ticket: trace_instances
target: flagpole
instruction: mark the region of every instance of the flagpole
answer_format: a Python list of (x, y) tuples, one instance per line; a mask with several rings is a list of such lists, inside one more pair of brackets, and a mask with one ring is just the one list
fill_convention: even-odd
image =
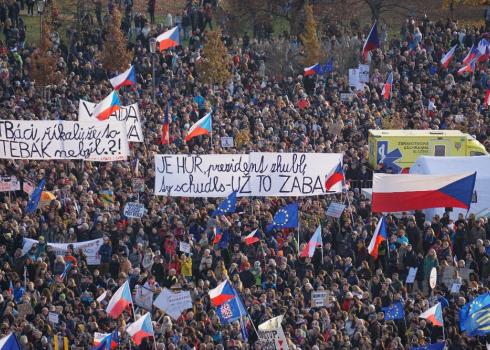
[(297, 253), (299, 256), (300, 252), (300, 213), (298, 210), (298, 218), (297, 235)]

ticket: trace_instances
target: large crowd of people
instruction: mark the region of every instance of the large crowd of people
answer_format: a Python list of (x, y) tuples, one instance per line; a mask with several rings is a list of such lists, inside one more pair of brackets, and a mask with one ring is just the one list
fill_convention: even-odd
[[(0, 194), (0, 333), (14, 332), (22, 349), (53, 349), (55, 336), (67, 338), (70, 349), (91, 349), (94, 332), (109, 333), (119, 327), (121, 335), (120, 349), (136, 348), (123, 329), (135, 318), (130, 309), (115, 321), (104, 312), (109, 296), (128, 279), (132, 288), (139, 283), (157, 293), (163, 288), (191, 291), (194, 306), (175, 321), (154, 307), (152, 313), (156, 339), (146, 338), (138, 349), (262, 349), (259, 339), (248, 321), (249, 339), (244, 339), (238, 323), (221, 324), (207, 292), (227, 278), (240, 294), (254, 326), (278, 315), (284, 315), (283, 329), (290, 349), (406, 349), (445, 340), (448, 349), (485, 349), (486, 337), (470, 337), (459, 328), (459, 310), (468, 301), (490, 289), (490, 225), (487, 218), (463, 217), (453, 221), (447, 216), (426, 217), (422, 212), (388, 217), (389, 241), (382, 244), (376, 261), (366, 249), (380, 215), (371, 213), (369, 199), (360, 191), (373, 177), (368, 164), (367, 130), (383, 127), (383, 120), (396, 117), (408, 129), (463, 129), (490, 149), (490, 115), (482, 100), (490, 85), (488, 63), (482, 62), (471, 76), (456, 74), (462, 60), (472, 45), (488, 35), (479, 28), (460, 28), (456, 22), (410, 17), (401, 26), (400, 34), (383, 43), (384, 49), (372, 52), (370, 82), (349, 101), (341, 101), (340, 92), (350, 91), (346, 77), (336, 70), (327, 76), (302, 77), (302, 72), (287, 76), (265, 76), (263, 65), (271, 64), (258, 48), (255, 39), (231, 38), (226, 43), (233, 62), (233, 79), (226, 87), (202, 84), (194, 68), (204, 44), (212, 2), (205, 2), (203, 10), (190, 6), (182, 17), (182, 36), (188, 35), (190, 41), (159, 54), (156, 63), (156, 99), (152, 102), (152, 70), (148, 39), (167, 29), (142, 15), (131, 17), (131, 44), (139, 84), (119, 91), (123, 104), (138, 103), (141, 114), (145, 143), (131, 143), (131, 157), (127, 162), (35, 161), (0, 160), (0, 173), (35, 183), (45, 177), (47, 189), (57, 198), (31, 215), (25, 212), (29, 195), (21, 191)], [(271, 152), (343, 152), (343, 164), (351, 187), (345, 194), (298, 198), (239, 198), (235, 214), (217, 218), (210, 215), (219, 201), (213, 199), (154, 196), (154, 154), (165, 153), (246, 153), (254, 151)], [(25, 28), (20, 15), (20, 1), (0, 1), (0, 23), (4, 36), (0, 46), (0, 119), (55, 120), (77, 120), (78, 100), (99, 101), (112, 90), (107, 74), (97, 60), (103, 34), (96, 24), (84, 25), (71, 43), (62, 41), (53, 47), (65, 76), (43, 95), (29, 75), (30, 56), (34, 48), (25, 41)], [(274, 230), (255, 245), (246, 246), (241, 238), (256, 228), (264, 229), (279, 206), (297, 200), (302, 214), (299, 241), (293, 229)], [(64, 256), (56, 255), (46, 242), (80, 242), (103, 237), (100, 266), (89, 265), (82, 252), (69, 248)], [(201, 137), (184, 143), (187, 128), (212, 109), (214, 134), (238, 140), (232, 149), (222, 148), (218, 138)], [(333, 47), (345, 42), (362, 42), (366, 35), (341, 26), (329, 28), (321, 37)], [(322, 225), (323, 258), (319, 249), (312, 259), (298, 257), (298, 244), (305, 244), (320, 221)], [(444, 329), (417, 316), (439, 300), (443, 305)], [(125, 203), (136, 198), (148, 209), (142, 219), (129, 220), (121, 214)], [(161, 145), (162, 109), (171, 104), (170, 145)], [(404, 319), (385, 321), (382, 308), (401, 300), (405, 314)], [(332, 200), (348, 202), (348, 207), (339, 220), (327, 217), (325, 211)], [(311, 307), (311, 290), (330, 290), (329, 302), (323, 307)], [(392, 98), (386, 102), (380, 95), (388, 71), (394, 73)], [(213, 244), (213, 229), (217, 224), (231, 233), (227, 244)], [(455, 59), (446, 70), (438, 62), (452, 45), (458, 45)], [(462, 284), (457, 292), (444, 282), (449, 269)], [(431, 267), (437, 267), (440, 282), (433, 290), (428, 284)], [(145, 190), (137, 194), (131, 186), (133, 177), (145, 178)], [(24, 237), (39, 240), (28, 252), (22, 250)], [(414, 283), (405, 283), (410, 267), (418, 267)], [(191, 253), (182, 253), (177, 246), (179, 240), (190, 243)], [(59, 314), (59, 323), (49, 321), (49, 312)], [(114, 200), (107, 201), (104, 190), (113, 190)], [(68, 263), (73, 264), (65, 279), (60, 277)], [(110, 295), (100, 302), (96, 299), (107, 290)]]

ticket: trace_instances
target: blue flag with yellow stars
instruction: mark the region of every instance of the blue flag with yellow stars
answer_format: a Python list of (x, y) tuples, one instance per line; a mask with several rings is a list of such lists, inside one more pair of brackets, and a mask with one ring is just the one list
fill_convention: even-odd
[(273, 228), (292, 228), (298, 226), (298, 203), (293, 203), (279, 209), (275, 214), (273, 218), (273, 222), (266, 227), (266, 232), (270, 232)]
[(213, 212), (212, 215), (215, 216), (223, 215), (231, 213), (234, 213), (236, 210), (237, 192), (234, 191), (222, 202), (220, 204)]
[(459, 316), (460, 322), (460, 327), (462, 331), (467, 332), (471, 336), (481, 336), (490, 333), (490, 293), (487, 293), (480, 295), (470, 302), (466, 304), (461, 308)]
[(26, 214), (30, 214), (36, 211), (37, 208), (42, 195), (43, 190), (45, 185), (45, 179), (43, 178), (38, 184), (37, 186), (32, 193), (27, 205), (26, 210)]
[(384, 314), (384, 318), (386, 321), (391, 320), (403, 319), (405, 316), (404, 312), (404, 308), (402, 302), (397, 302), (388, 307), (383, 307), (382, 309)]
[(444, 350), (445, 344), (445, 342), (438, 342), (438, 343), (423, 345), (425, 346), (413, 347), (409, 349), (411, 350)]

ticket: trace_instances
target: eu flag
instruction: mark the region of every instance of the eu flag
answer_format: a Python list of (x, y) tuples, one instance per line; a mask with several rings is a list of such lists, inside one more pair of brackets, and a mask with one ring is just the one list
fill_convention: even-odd
[(471, 336), (481, 336), (490, 333), (490, 293), (487, 293), (480, 295), (470, 302), (466, 304), (461, 308), (459, 316), (460, 322), (460, 327), (462, 331), (467, 332)]
[(212, 214), (213, 216), (217, 216), (232, 213), (234, 213), (236, 210), (237, 192), (233, 191), (223, 202), (221, 202), (217, 209), (214, 210)]
[(404, 308), (402, 302), (397, 302), (391, 305), (392, 306), (382, 308), (382, 309), (384, 313), (384, 318), (386, 321), (391, 320), (403, 319), (405, 317), (404, 312)]
[(292, 228), (298, 226), (298, 203), (293, 203), (279, 209), (275, 214), (273, 218), (273, 222), (266, 227), (266, 232), (270, 232), (273, 228)]
[(32, 193), (32, 194), (28, 202), (26, 209), (26, 213), (29, 214), (35, 212), (38, 206), (45, 184), (45, 179), (42, 179)]
[(235, 321), (248, 314), (242, 302), (239, 297), (235, 293), (235, 297), (227, 302), (224, 303), (217, 307), (217, 314), (222, 324), (227, 324)]
[(445, 346), (445, 342), (437, 342), (439, 343), (430, 344), (423, 346), (415, 347), (413, 347), (409, 350), (443, 350)]
[(325, 63), (326, 64), (320, 65), (319, 70), (319, 75), (324, 75), (333, 71), (333, 62), (331, 58), (330, 60)]

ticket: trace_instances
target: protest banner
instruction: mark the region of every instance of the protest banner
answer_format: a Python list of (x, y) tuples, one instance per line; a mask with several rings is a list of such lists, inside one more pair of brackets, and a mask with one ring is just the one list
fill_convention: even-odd
[(330, 292), (325, 290), (323, 291), (312, 291), (311, 294), (311, 306), (312, 308), (319, 307), (323, 307), (327, 305), (328, 301), (328, 297), (330, 296)]
[(14, 176), (0, 176), (0, 192), (5, 192), (16, 191), (20, 190), (20, 183), (16, 177)]
[(339, 203), (335, 202), (331, 202), (326, 212), (326, 215), (329, 216), (336, 218), (340, 218), (342, 214), (346, 207), (346, 205)]
[[(88, 265), (100, 265), (100, 257), (98, 253), (100, 247), (103, 243), (103, 238), (83, 242), (67, 243), (47, 243), (48, 246), (52, 247), (55, 255), (64, 255), (67, 250), (69, 245), (73, 246), (74, 251), (82, 250), (86, 256)], [(33, 244), (37, 244), (39, 242), (33, 239), (28, 238), (24, 238), (23, 243), (23, 254), (27, 253), (31, 248)]]
[(273, 318), (263, 323), (258, 326), (258, 336), (260, 340), (262, 350), (288, 350), (287, 340), (281, 325), (284, 316), (282, 315)]
[[(123, 106), (112, 114), (107, 121), (114, 121), (125, 122), (128, 142), (143, 142), (144, 140), (140, 119), (140, 112), (137, 103), (127, 106)], [(83, 122), (100, 122), (93, 114), (96, 104), (91, 102), (80, 99), (79, 102), (79, 106), (78, 121)]]
[(356, 90), (363, 90), (364, 88), (364, 83), (362, 83), (359, 79), (359, 69), (353, 68), (355, 69), (349, 69), (349, 76), (348, 74), (349, 80), (349, 87), (353, 88)]
[(192, 308), (192, 300), (191, 295), (189, 291), (182, 291), (174, 293), (170, 289), (165, 288), (158, 296), (153, 303), (154, 306), (160, 309), (170, 316), (172, 319), (177, 320), (180, 316), (184, 310)]
[(179, 249), (181, 252), (189, 254), (191, 251), (191, 246), (190, 244), (186, 242), (180, 241), (179, 244)]
[(135, 296), (134, 300), (135, 304), (136, 305), (146, 310), (150, 311), (152, 310), (153, 300), (153, 291), (144, 287), (145, 286), (137, 285), (135, 287)]
[(155, 155), (155, 195), (185, 197), (226, 197), (231, 191), (236, 191), (238, 196), (312, 196), (340, 192), (340, 188), (330, 192), (325, 190), (325, 177), (337, 167), (343, 154), (331, 153), (326, 154), (318, 153), (253, 153), (249, 154), (177, 155)]
[(129, 152), (125, 128), (125, 124), (120, 122), (110, 123), (103, 123), (41, 120), (31, 121), (20, 121), (0, 120), (0, 159), (54, 160), (59, 159), (77, 159), (91, 161), (111, 161), (126, 160)]
[(145, 210), (144, 204), (135, 202), (127, 202), (124, 208), (123, 215), (129, 218), (140, 218), (144, 216)]

